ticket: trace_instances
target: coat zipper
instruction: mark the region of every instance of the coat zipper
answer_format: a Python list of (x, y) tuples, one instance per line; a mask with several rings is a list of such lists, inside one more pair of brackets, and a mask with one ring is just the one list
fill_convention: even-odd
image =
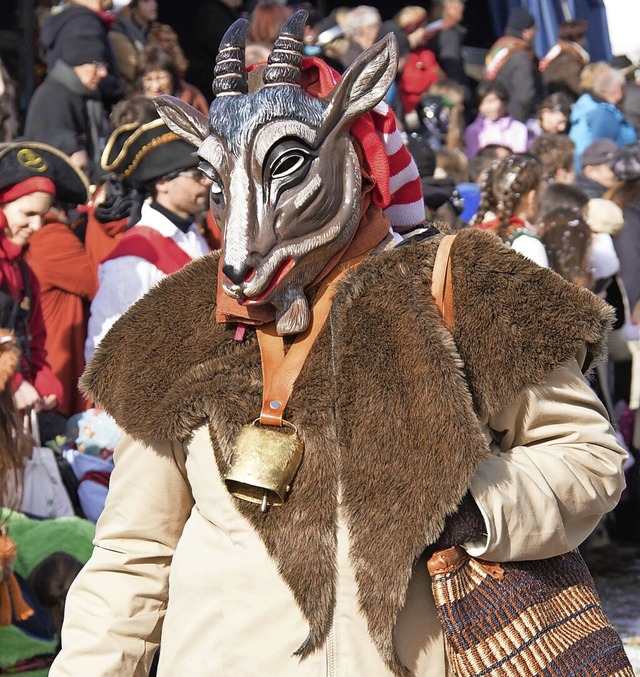
[(326, 650), (327, 668), (326, 673), (327, 677), (335, 677), (335, 655), (334, 636), (333, 623), (327, 636), (326, 646)]

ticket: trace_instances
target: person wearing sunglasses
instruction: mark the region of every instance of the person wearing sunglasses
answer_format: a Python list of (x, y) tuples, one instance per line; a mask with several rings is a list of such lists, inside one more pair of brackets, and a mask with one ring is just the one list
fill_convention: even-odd
[(69, 155), (76, 166), (87, 173), (93, 183), (100, 177), (100, 157), (107, 137), (108, 121), (99, 91), (100, 84), (108, 75), (108, 56), (102, 43), (87, 36), (79, 36), (75, 40), (66, 42), (61, 51), (61, 55), (43, 82), (36, 90), (30, 102), (25, 123), (25, 137), (31, 140), (49, 144)]
[(87, 341), (85, 345), (85, 357), (88, 362), (100, 341), (118, 318), (135, 302), (163, 278), (179, 269), (191, 260), (207, 253), (209, 248), (194, 219), (206, 210), (211, 183), (197, 167), (198, 161), (194, 147), (178, 138), (161, 120), (157, 119), (142, 125), (134, 123), (123, 125), (115, 130), (109, 139), (102, 158), (102, 168), (117, 175), (136, 195), (129, 220), (132, 225), (109, 255), (98, 267), (99, 289), (91, 304)]

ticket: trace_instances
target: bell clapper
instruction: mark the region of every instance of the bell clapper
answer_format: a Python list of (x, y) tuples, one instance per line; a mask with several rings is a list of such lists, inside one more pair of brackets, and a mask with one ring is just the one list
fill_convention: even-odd
[(262, 499), (261, 504), (261, 511), (264, 513), (268, 512), (269, 507), (267, 500), (268, 502), (268, 496), (267, 492), (265, 492)]

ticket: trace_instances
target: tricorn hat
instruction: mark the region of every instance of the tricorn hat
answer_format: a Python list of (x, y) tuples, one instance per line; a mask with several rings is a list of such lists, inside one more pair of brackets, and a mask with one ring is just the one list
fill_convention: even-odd
[(136, 184), (143, 184), (197, 165), (196, 147), (186, 142), (168, 128), (160, 118), (141, 125), (134, 123), (126, 124), (118, 128), (111, 134), (101, 158), (102, 168)]
[(42, 190), (54, 194), (57, 201), (76, 205), (86, 203), (89, 198), (89, 182), (84, 173), (74, 165), (70, 158), (55, 147), (43, 143), (30, 141), (20, 141), (0, 145), (0, 192), (3, 202), (7, 202), (32, 192)]

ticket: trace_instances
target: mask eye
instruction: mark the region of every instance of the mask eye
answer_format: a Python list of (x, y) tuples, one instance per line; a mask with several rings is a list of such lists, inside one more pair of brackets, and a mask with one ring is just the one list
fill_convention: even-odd
[(288, 138), (277, 143), (270, 151), (265, 159), (263, 179), (265, 195), (271, 205), (275, 205), (282, 193), (301, 184), (305, 180), (315, 156), (313, 152), (300, 139)]
[(294, 152), (277, 159), (272, 168), (271, 177), (273, 179), (280, 179), (289, 176), (298, 170), (304, 164), (308, 157), (308, 156)]
[(198, 168), (212, 183), (210, 190), (212, 198), (218, 204), (223, 201), (223, 184), (216, 170), (208, 163), (202, 160), (198, 165)]

